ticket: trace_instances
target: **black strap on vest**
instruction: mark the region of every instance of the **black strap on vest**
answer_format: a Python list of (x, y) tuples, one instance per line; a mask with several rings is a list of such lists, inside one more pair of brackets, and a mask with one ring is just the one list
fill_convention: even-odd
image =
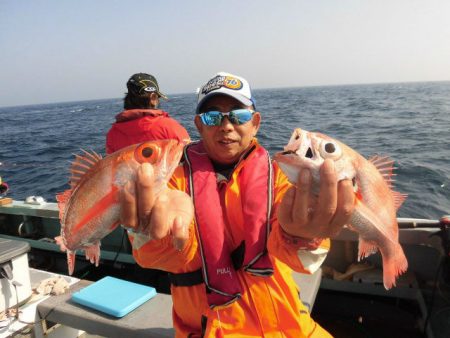
[(201, 284), (203, 283), (203, 278), (202, 271), (203, 270), (199, 269), (191, 272), (175, 274), (171, 273), (168, 273), (168, 277), (171, 284), (175, 286), (191, 286)]
[[(192, 286), (204, 283), (202, 271), (203, 270), (199, 269), (191, 272), (175, 274), (171, 273), (168, 273), (168, 277), (171, 284), (175, 286)], [(242, 241), (240, 245), (231, 253), (231, 259), (235, 270), (239, 270), (242, 266), (245, 252), (245, 241)]]
[(231, 259), (235, 270), (239, 270), (242, 267), (244, 259), (245, 251), (245, 241), (242, 241), (238, 247), (231, 252)]
[(207, 321), (208, 318), (206, 316), (202, 315), (201, 320), (201, 338), (204, 338), (206, 333)]

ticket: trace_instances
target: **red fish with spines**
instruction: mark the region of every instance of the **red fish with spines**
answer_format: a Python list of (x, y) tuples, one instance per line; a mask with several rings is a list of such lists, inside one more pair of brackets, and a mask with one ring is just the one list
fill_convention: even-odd
[(154, 140), (130, 146), (120, 150), (103, 158), (95, 152), (91, 153), (84, 151), (83, 155), (76, 155), (71, 167), (70, 189), (56, 196), (60, 212), (61, 230), (61, 237), (56, 241), (61, 241), (67, 252), (69, 274), (73, 274), (75, 262), (75, 255), (77, 250), (85, 250), (86, 257), (98, 266), (100, 255), (100, 240), (113, 231), (120, 224), (120, 206), (119, 199), (120, 193), (128, 182), (135, 182), (138, 168), (144, 163), (150, 163), (153, 168), (155, 177), (154, 186), (157, 191), (164, 188), (179, 163), (185, 143), (174, 140)]
[(325, 159), (330, 159), (334, 161), (338, 180), (349, 179), (353, 180), (356, 197), (354, 211), (348, 226), (359, 234), (359, 245), (358, 260), (364, 258), (380, 250), (383, 262), (383, 282), (386, 290), (395, 286), (397, 277), (407, 270), (408, 264), (402, 248), (398, 241), (398, 227), (396, 212), (407, 196), (392, 190), (393, 176), (393, 161), (387, 157), (375, 156), (368, 160), (348, 146), (324, 134), (306, 131), (301, 129), (296, 129), (282, 152), (275, 154), (274, 158), (291, 183), (296, 184), (299, 173), (303, 169), (309, 169), (313, 179), (313, 191), (318, 192), (320, 175), (319, 170)]

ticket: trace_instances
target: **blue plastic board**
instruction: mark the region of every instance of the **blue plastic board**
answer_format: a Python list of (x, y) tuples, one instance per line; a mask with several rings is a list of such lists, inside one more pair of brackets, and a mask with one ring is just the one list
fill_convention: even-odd
[(77, 303), (111, 315), (117, 317), (122, 317), (156, 295), (156, 290), (152, 287), (147, 286), (108, 276), (72, 294), (72, 300)]

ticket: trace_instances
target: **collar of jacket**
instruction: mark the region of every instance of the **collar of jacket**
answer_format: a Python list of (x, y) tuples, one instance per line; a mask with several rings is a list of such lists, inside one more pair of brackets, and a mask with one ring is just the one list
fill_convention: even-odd
[(142, 117), (149, 116), (156, 117), (161, 116), (168, 117), (169, 115), (168, 113), (162, 110), (156, 109), (131, 109), (129, 110), (125, 110), (115, 116), (116, 122), (124, 122), (137, 119)]

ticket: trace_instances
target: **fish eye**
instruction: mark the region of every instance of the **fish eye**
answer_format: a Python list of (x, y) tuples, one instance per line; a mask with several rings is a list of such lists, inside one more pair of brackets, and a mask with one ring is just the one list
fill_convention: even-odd
[(330, 154), (335, 152), (336, 150), (336, 148), (334, 144), (332, 143), (326, 143), (324, 147), (325, 151)]
[(336, 143), (331, 141), (323, 141), (320, 147), (320, 152), (321, 156), (325, 159), (329, 158), (333, 159), (337, 159), (341, 157), (342, 153), (340, 146)]
[(154, 164), (158, 160), (160, 152), (160, 147), (157, 145), (146, 142), (138, 146), (135, 151), (135, 159), (140, 163), (149, 163)]
[(151, 157), (153, 153), (153, 149), (150, 147), (146, 147), (142, 149), (142, 153), (141, 151), (143, 157), (147, 158)]

